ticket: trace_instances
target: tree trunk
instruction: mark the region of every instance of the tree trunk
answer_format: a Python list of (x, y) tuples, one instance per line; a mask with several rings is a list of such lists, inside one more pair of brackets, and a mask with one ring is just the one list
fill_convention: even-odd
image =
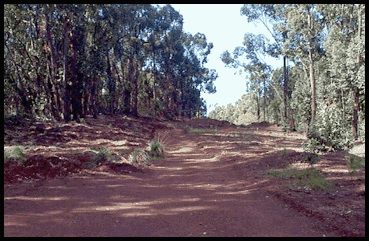
[(67, 78), (67, 66), (68, 44), (69, 40), (68, 33), (69, 33), (68, 26), (68, 22), (67, 24), (68, 19), (65, 19), (64, 26), (64, 39), (63, 58), (63, 75), (64, 91), (64, 95), (63, 99), (64, 103), (64, 119), (66, 122), (70, 121), (71, 117), (70, 102), (70, 93), (71, 87)]
[(265, 123), (266, 119), (266, 81), (264, 78), (263, 83), (263, 120)]
[(260, 94), (258, 93), (256, 97), (257, 105), (257, 120), (260, 121), (260, 96), (259, 98)]
[(288, 82), (287, 78), (286, 63), (286, 56), (283, 56), (283, 91), (284, 111), (283, 115), (284, 117), (284, 121), (287, 126), (288, 123)]
[(23, 107), (24, 111), (27, 116), (32, 116), (32, 107), (33, 109), (32, 102), (28, 99), (27, 95), (23, 89), (19, 87), (18, 86), (14, 78), (11, 77), (13, 76), (9, 76), (9, 79), (10, 83), (13, 87), (17, 93), (20, 98), (21, 104)]
[(354, 140), (357, 140), (358, 138), (358, 122), (359, 104), (359, 89), (356, 87), (354, 87), (353, 92), (352, 91), (354, 100), (353, 109), (352, 126), (352, 131)]
[(97, 89), (97, 84), (98, 80), (96, 76), (94, 76), (92, 80), (91, 88), (90, 101), (90, 111), (92, 112), (93, 118), (97, 118), (97, 99), (98, 92)]
[(60, 120), (61, 106), (59, 93), (56, 85), (55, 84), (56, 80), (57, 58), (55, 47), (52, 40), (50, 25), (49, 15), (45, 11), (45, 21), (46, 35), (47, 43), (49, 47), (50, 51), (50, 55), (49, 76), (47, 85), (50, 92), (51, 106), (52, 113), (53, 117), (57, 120)]
[[(311, 89), (311, 111), (310, 128), (312, 127), (315, 122), (316, 112), (317, 107), (316, 98), (316, 81), (314, 71), (313, 49), (314, 44), (313, 42), (313, 38), (314, 37), (310, 36), (309, 43), (308, 56), (309, 54), (309, 73)], [(312, 29), (312, 19), (310, 12), (308, 14), (308, 24), (310, 29)]]
[[(352, 127), (352, 132), (354, 140), (357, 140), (359, 135), (358, 134), (358, 119), (360, 107), (360, 101), (359, 99), (360, 95), (359, 88), (356, 86), (354, 86), (352, 91), (353, 95), (354, 102), (353, 107)], [(357, 36), (360, 40), (361, 34), (361, 10), (360, 6), (362, 5), (359, 5), (358, 16), (358, 36)], [(360, 66), (361, 61), (360, 54), (360, 53), (358, 53), (357, 59), (358, 69)]]
[(110, 97), (109, 98), (109, 112), (110, 114), (114, 114), (115, 110), (115, 105), (114, 107), (115, 99), (115, 95), (116, 85), (114, 80), (112, 76), (111, 67), (109, 56), (109, 51), (108, 49), (106, 54), (107, 64), (107, 69), (106, 69), (108, 80), (108, 88)]
[[(119, 110), (119, 95), (117, 95), (117, 92), (119, 92), (119, 89), (114, 91), (114, 100), (113, 104), (116, 108), (116, 110)], [(114, 62), (113, 66), (114, 72), (115, 70), (115, 74), (117, 77), (117, 82), (120, 86), (122, 85), (122, 81), (120, 77), (119, 71), (117, 66)]]
[(71, 41), (72, 43), (72, 47), (71, 68), (71, 76), (72, 80), (71, 93), (71, 104), (72, 108), (73, 118), (76, 122), (80, 122), (81, 109), (82, 93), (82, 83), (83, 75), (80, 71), (80, 67), (78, 64), (77, 58), (78, 56), (78, 52), (77, 48), (78, 44), (77, 41), (78, 37), (76, 33), (73, 33), (73, 36)]
[(60, 119), (59, 111), (56, 104), (55, 90), (55, 86), (52, 84), (51, 79), (51, 72), (50, 67), (48, 64), (49, 74), (48, 76), (47, 74), (47, 82), (46, 84), (47, 90), (46, 92), (50, 101), (50, 106), (52, 115), (55, 119), (59, 121)]
[(132, 95), (131, 93), (132, 102), (131, 111), (132, 115), (137, 116), (138, 114), (138, 107), (137, 109), (138, 103), (138, 77), (139, 73), (138, 64), (134, 62), (138, 61), (137, 60), (131, 62), (132, 66), (132, 72), (131, 77), (132, 77), (131, 81), (132, 85)]
[(13, 61), (17, 76), (18, 80), (18, 81), (10, 75), (9, 74), (9, 79), (11, 84), (18, 94), (20, 98), (21, 102), (22, 107), (23, 105), (25, 115), (31, 117), (33, 113), (33, 107), (31, 99), (28, 97), (29, 95), (24, 87), (22, 82), (22, 78), (20, 74), (20, 71), (17, 64), (17, 55), (15, 54), (13, 59), (11, 60)]

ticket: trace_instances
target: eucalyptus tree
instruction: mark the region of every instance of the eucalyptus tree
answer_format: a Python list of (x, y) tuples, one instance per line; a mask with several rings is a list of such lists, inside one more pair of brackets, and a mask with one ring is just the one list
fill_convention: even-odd
[[(29, 66), (29, 62), (25, 62), (22, 56), (26, 57), (25, 51), (27, 51), (26, 44), (29, 40), (29, 36), (25, 30), (29, 21), (26, 20), (27, 14), (24, 6), (14, 5), (4, 5), (4, 43), (5, 47), (4, 52), (4, 79), (5, 85), (7, 85), (17, 93), (24, 112), (31, 117), (33, 108), (32, 94), (33, 96), (32, 89), (29, 85), (31, 84), (30, 77), (25, 70), (33, 67)], [(19, 106), (15, 106), (18, 112)], [(13, 17), (17, 15), (17, 18)]]
[(288, 30), (287, 45), (290, 53), (293, 53), (293, 57), (296, 62), (301, 62), (305, 71), (309, 76), (311, 92), (311, 105), (310, 128), (313, 127), (316, 117), (317, 106), (316, 85), (316, 67), (315, 65), (321, 56), (323, 50), (321, 46), (324, 39), (323, 31), (323, 18), (317, 10), (315, 5), (311, 4), (296, 4), (294, 5), (289, 5), (285, 8), (286, 26)]
[[(144, 110), (150, 115), (165, 114), (172, 117), (183, 115), (187, 108), (190, 117), (205, 113), (205, 102), (201, 97), (202, 91), (215, 92), (213, 82), (217, 77), (215, 70), (208, 69), (205, 65), (213, 45), (207, 42), (204, 34), (192, 35), (183, 31), (183, 17), (170, 5), (163, 6), (144, 4), (124, 4), (120, 5), (108, 4), (101, 5), (89, 4), (82, 5), (76, 4), (47, 4), (43, 5), (31, 4), (5, 5), (4, 24), (4, 74), (5, 100), (10, 103), (3, 108), (8, 112), (22, 112), (30, 116), (79, 121), (80, 118), (90, 114), (97, 118), (98, 112), (114, 114), (122, 113), (138, 115)], [(147, 109), (141, 107), (147, 104)]]
[(285, 5), (279, 4), (245, 4), (241, 9), (241, 15), (247, 16), (247, 22), (255, 22), (263, 25), (272, 37), (274, 42), (269, 44), (269, 43), (265, 45), (263, 51), (273, 57), (278, 58), (283, 55), (283, 82), (281, 82), (283, 86), (283, 96), (284, 112), (283, 110), (284, 121), (286, 125), (289, 125), (289, 128), (293, 130), (295, 127), (291, 125), (294, 121), (293, 120), (293, 116), (291, 112), (289, 104), (289, 100), (291, 96), (287, 94), (292, 91), (288, 88), (289, 84), (288, 75), (287, 57), (289, 54), (287, 48), (285, 47), (288, 30), (282, 28), (286, 25), (286, 20), (284, 17)]
[[(264, 36), (247, 33), (244, 37), (243, 45), (235, 48), (232, 55), (226, 50), (221, 56), (222, 61), (229, 67), (237, 68), (241, 67), (243, 71), (244, 71), (248, 74), (247, 91), (254, 93), (256, 104), (257, 102), (257, 114), (258, 120), (260, 119), (261, 107), (261, 97), (263, 96), (264, 101), (263, 102), (264, 122), (266, 115), (266, 98), (267, 89), (269, 86), (270, 75), (271, 69), (269, 65), (265, 63), (262, 56), (264, 55), (266, 47), (266, 41)], [(244, 60), (240, 60), (243, 56)]]
[(344, 120), (347, 110), (346, 105), (351, 105), (351, 123), (352, 135), (354, 139), (358, 139), (358, 123), (360, 110), (366, 111), (363, 107), (365, 102), (365, 4), (335, 4), (333, 5), (318, 5), (318, 8), (325, 17), (326, 26), (328, 30), (327, 39), (324, 45), (327, 52), (327, 56), (329, 63), (327, 66), (327, 78), (335, 83), (332, 88), (336, 87), (332, 92), (337, 94), (338, 100), (336, 101), (340, 104), (342, 115)]

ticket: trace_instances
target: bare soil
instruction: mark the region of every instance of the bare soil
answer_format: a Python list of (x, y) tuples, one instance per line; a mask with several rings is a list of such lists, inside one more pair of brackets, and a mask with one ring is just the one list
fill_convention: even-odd
[[(302, 165), (305, 154), (300, 147), (305, 138), (297, 133), (283, 133), (279, 127), (266, 123), (256, 123), (242, 128), (225, 122), (203, 119), (166, 122), (146, 118), (112, 117), (101, 117), (96, 120), (88, 117), (84, 123), (30, 123), (26, 125), (5, 126), (4, 145), (22, 145), (26, 148), (27, 160), (24, 165), (14, 162), (4, 163), (4, 236), (228, 236), (289, 236), (365, 236), (365, 169), (351, 174), (346, 167), (345, 152), (330, 153), (322, 156), (322, 160), (315, 165), (333, 185), (325, 191), (291, 188), (291, 180), (276, 179), (267, 174), (270, 169), (283, 168), (291, 164)], [(140, 168), (130, 165), (127, 160), (129, 153), (139, 147), (144, 148), (153, 137), (160, 135), (165, 141), (166, 157), (145, 168)], [(90, 147), (106, 147), (112, 150), (117, 161), (103, 164), (92, 168), (85, 165), (92, 158)]]

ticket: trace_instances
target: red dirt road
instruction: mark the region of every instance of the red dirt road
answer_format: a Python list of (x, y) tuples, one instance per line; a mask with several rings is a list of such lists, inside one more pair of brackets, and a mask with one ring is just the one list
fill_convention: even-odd
[(319, 229), (319, 224), (274, 198), (263, 188), (268, 181), (260, 172), (249, 170), (247, 175), (240, 171), (238, 164), (252, 162), (257, 156), (274, 151), (276, 146), (283, 145), (292, 148), (299, 143), (295, 140), (291, 141), (279, 138), (271, 139), (269, 143), (261, 138), (240, 142), (239, 137), (247, 139), (247, 133), (242, 129), (232, 137), (226, 129), (208, 133), (186, 133), (182, 128), (176, 128), (170, 131), (166, 144), (167, 158), (146, 169), (142, 173), (120, 174), (92, 171), (84, 175), (80, 174), (26, 184), (15, 184), (5, 187), (4, 208), (4, 236), (11, 236), (219, 236), (337, 236), (337, 233), (328, 233)]

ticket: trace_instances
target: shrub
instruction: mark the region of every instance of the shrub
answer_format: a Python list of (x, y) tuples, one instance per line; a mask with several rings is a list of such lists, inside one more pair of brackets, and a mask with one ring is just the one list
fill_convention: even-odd
[(141, 166), (150, 165), (150, 157), (148, 153), (144, 150), (140, 149), (136, 149), (129, 155), (128, 159), (131, 164), (137, 166)]
[(346, 162), (349, 170), (353, 172), (357, 171), (357, 170), (365, 167), (365, 158), (357, 156), (358, 155), (349, 154), (346, 158)]
[(96, 165), (97, 165), (101, 163), (106, 161), (110, 161), (112, 156), (112, 154), (110, 150), (106, 148), (102, 147), (100, 148), (90, 148), (97, 154), (93, 157), (92, 162)]
[(313, 153), (316, 153), (320, 151), (325, 148), (320, 144), (322, 143), (315, 138), (310, 138), (303, 142), (302, 146), (305, 151)]
[(309, 166), (313, 166), (313, 164), (317, 163), (320, 159), (319, 155), (315, 153), (310, 152), (308, 153), (307, 154), (304, 160), (302, 161), (308, 163), (311, 165)]
[(163, 142), (158, 138), (154, 138), (149, 144), (148, 149), (148, 153), (151, 158), (155, 159), (159, 159), (163, 157), (164, 157), (164, 147)]
[(314, 190), (324, 190), (330, 187), (331, 185), (318, 171), (316, 175), (312, 175), (307, 178), (303, 179), (300, 180), (299, 183), (300, 186), (308, 187)]
[(315, 190), (323, 190), (330, 187), (331, 185), (317, 169), (313, 168), (301, 169), (291, 168), (287, 168), (285, 169), (274, 169), (269, 171), (268, 174), (273, 177), (285, 179), (292, 179), (296, 181), (296, 185), (302, 187), (309, 188)]
[(12, 146), (14, 147), (4, 148), (4, 162), (11, 161), (17, 161), (23, 164), (26, 162), (26, 156), (24, 152), (24, 148), (20, 146)]
[(317, 116), (316, 121), (314, 124), (314, 128), (316, 131), (325, 142), (324, 144), (333, 148), (337, 150), (340, 149), (346, 149), (352, 147), (352, 135), (350, 125), (342, 116), (342, 110), (336, 105), (319, 105), (317, 111)]
[(296, 176), (299, 172), (299, 170), (294, 168), (288, 168), (286, 169), (273, 169), (268, 171), (268, 175), (272, 176), (273, 177), (284, 179), (288, 179), (296, 177)]

